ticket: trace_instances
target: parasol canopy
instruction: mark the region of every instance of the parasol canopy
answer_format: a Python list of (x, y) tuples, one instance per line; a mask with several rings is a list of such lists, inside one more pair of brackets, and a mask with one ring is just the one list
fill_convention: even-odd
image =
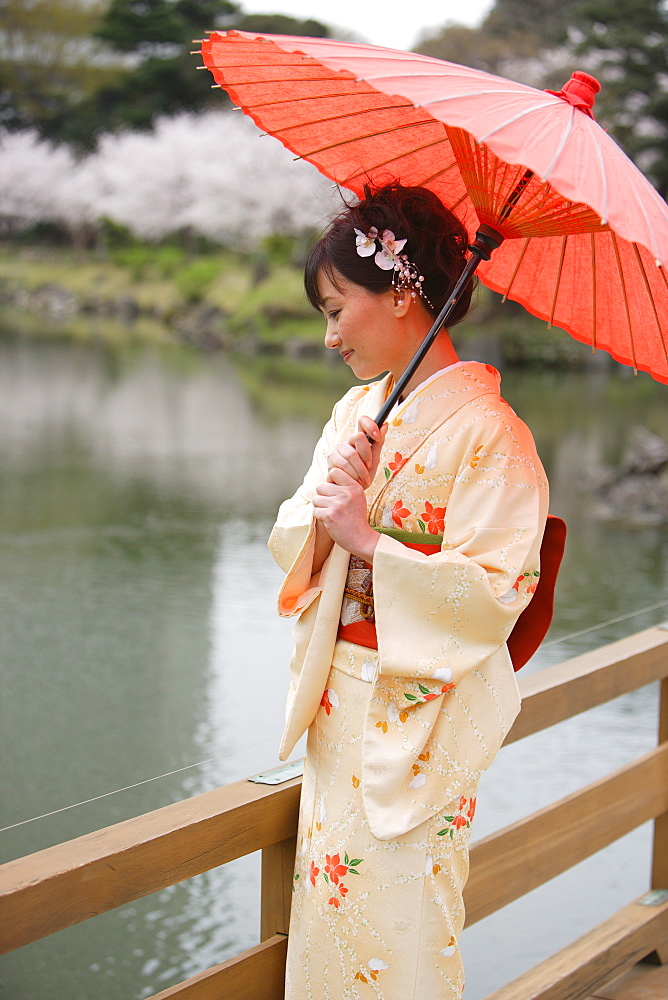
[(644, 176), (594, 120), (591, 112), (599, 84), (585, 73), (576, 73), (560, 93), (545, 92), (470, 68), (412, 53), (325, 39), (232, 32), (213, 32), (202, 43), (202, 60), (217, 82), (255, 122), (300, 157), (312, 162), (324, 175), (359, 195), (368, 181), (427, 186), (461, 217), (472, 238), (477, 231), (497, 233), (500, 246), (478, 267), (479, 276), (488, 287), (522, 304), (534, 315), (568, 331), (574, 338), (611, 354), (617, 360), (668, 384), (668, 207)]

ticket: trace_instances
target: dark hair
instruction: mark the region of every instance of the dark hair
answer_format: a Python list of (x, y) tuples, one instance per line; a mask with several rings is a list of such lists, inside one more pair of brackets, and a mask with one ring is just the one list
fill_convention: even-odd
[[(377, 188), (365, 184), (363, 198), (356, 205), (350, 205), (333, 220), (324, 234), (311, 250), (306, 261), (304, 279), (306, 294), (311, 304), (318, 309), (322, 304), (318, 281), (321, 272), (327, 275), (336, 287), (337, 273), (373, 293), (380, 294), (392, 286), (393, 270), (384, 270), (377, 266), (373, 256), (363, 257), (357, 254), (354, 227), (367, 234), (374, 225), (380, 234), (386, 229), (391, 230), (397, 239), (407, 239), (404, 252), (424, 276), (423, 291), (433, 305), (433, 311), (422, 298), (423, 305), (434, 316), (441, 310), (465, 266), (468, 236), (463, 224), (440, 200), (434, 193), (423, 187), (411, 187), (390, 183)], [(469, 310), (475, 278), (464, 290), (448, 324), (448, 328), (463, 318)]]

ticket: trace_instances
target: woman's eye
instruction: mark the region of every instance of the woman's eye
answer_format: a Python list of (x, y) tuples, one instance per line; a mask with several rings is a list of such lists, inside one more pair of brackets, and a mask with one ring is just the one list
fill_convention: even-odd
[(335, 310), (327, 314), (329, 319), (334, 319), (339, 315), (340, 311), (341, 310)]

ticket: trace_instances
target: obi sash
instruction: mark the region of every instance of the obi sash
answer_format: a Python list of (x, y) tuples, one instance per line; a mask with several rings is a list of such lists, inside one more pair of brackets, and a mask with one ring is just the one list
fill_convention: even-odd
[[(564, 551), (566, 535), (566, 523), (560, 518), (548, 515), (540, 550), (540, 574), (536, 589), (530, 602), (518, 618), (507, 640), (507, 646), (515, 672), (519, 670), (536, 652), (547, 632), (553, 616), (555, 586)], [(337, 637), (373, 649), (378, 648), (375, 620), (366, 619), (339, 626)], [(431, 555), (441, 550), (442, 536), (416, 535), (421, 541), (413, 541), (415, 534), (389, 529), (375, 529), (392, 536), (410, 548)]]

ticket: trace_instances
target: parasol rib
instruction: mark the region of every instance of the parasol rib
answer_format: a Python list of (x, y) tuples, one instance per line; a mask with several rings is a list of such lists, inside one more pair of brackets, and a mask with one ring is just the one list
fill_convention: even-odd
[(631, 346), (631, 354), (634, 372), (636, 375), (638, 371), (634, 345), (629, 305), (626, 287), (617, 238), (615, 233), (611, 231), (612, 242), (615, 254), (619, 275), (625, 308), (628, 328), (629, 341)]
[(528, 183), (534, 175), (531, 170), (526, 170), (522, 177), (520, 178), (511, 194), (509, 196), (505, 205), (502, 210), (499, 218), (501, 222), (507, 219), (515, 207)]
[[(315, 103), (315, 100), (326, 100), (344, 98), (349, 98), (356, 95), (367, 97), (372, 95), (387, 96), (380, 91), (372, 89), (367, 91), (324, 93), (314, 100), (313, 96), (284, 98), (280, 100), (256, 103), (246, 102), (245, 106), (248, 111), (287, 105), (291, 107), (302, 102)], [(391, 110), (404, 107), (413, 109), (417, 106), (411, 101), (404, 104), (395, 104), (365, 109), (369, 112)], [(310, 120), (317, 123), (327, 120), (313, 115)], [(349, 112), (352, 115), (360, 112)]]
[(468, 195), (465, 193), (459, 197), (456, 201), (451, 204), (450, 209), (453, 213), (466, 199)]
[(657, 266), (661, 266), (660, 252), (657, 244), (655, 231), (642, 200), (635, 185), (632, 185), (632, 190), (635, 202), (640, 209), (650, 234), (650, 238), (652, 243), (652, 250)]
[(632, 244), (640, 271), (644, 280), (645, 286), (653, 311), (659, 337), (663, 348), (666, 359), (668, 362), (668, 351), (664, 337), (658, 312), (652, 295), (649, 281), (640, 252), (636, 243)]
[(656, 206), (667, 221), (668, 221), (668, 207), (656, 190), (650, 184), (648, 193), (650, 197), (652, 197), (656, 204)]
[[(331, 122), (348, 120), (361, 115), (372, 115), (376, 113), (394, 109), (398, 107), (410, 107), (414, 109), (414, 105), (387, 105), (389, 106), (378, 108), (367, 108), (354, 112), (349, 112), (345, 114), (337, 114), (332, 116), (315, 119), (280, 128), (280, 134), (282, 135), (295, 129), (306, 128), (312, 125), (316, 120), (319, 125), (322, 122)], [(421, 119), (420, 121), (404, 123), (408, 126), (426, 124)], [(255, 106), (249, 105), (249, 109)], [(434, 120), (430, 120), (430, 124)]]
[(603, 192), (603, 210), (601, 216), (602, 225), (607, 225), (608, 221), (608, 185), (604, 162), (599, 142), (594, 128), (595, 122), (591, 119), (585, 117), (585, 122), (590, 131), (593, 147), (596, 153), (600, 173)]
[[(400, 130), (408, 128), (417, 128), (424, 125), (436, 125), (441, 123), (439, 123), (430, 118), (429, 120), (421, 121), (399, 125), (391, 128), (358, 136), (311, 150), (295, 157), (295, 159), (301, 159), (308, 158), (327, 151), (369, 139), (377, 138), (386, 135), (391, 135)], [(275, 134), (280, 135), (280, 130)]]
[(477, 141), (484, 143), (492, 136), (503, 130), (505, 128), (527, 117), (528, 115), (544, 109), (551, 105), (548, 103), (540, 103), (522, 111), (508, 119), (488, 132)]
[(567, 141), (573, 128), (575, 112), (575, 108), (571, 107), (570, 115), (562, 136), (558, 147), (553, 158), (542, 177), (543, 182), (547, 182), (549, 178), (564, 150)]
[[(458, 167), (458, 165), (455, 160), (447, 166), (438, 170), (437, 172), (427, 177), (424, 177), (419, 180), (420, 185), (426, 186), (438, 178), (444, 176), (448, 171)], [(450, 209), (453, 210), (454, 206), (450, 205)]]
[(560, 258), (552, 303), (548, 324), (548, 328), (551, 328), (553, 324), (554, 316), (561, 278), (568, 236), (567, 235), (562, 237), (562, 242)]
[[(668, 293), (668, 278), (666, 274), (665, 270), (662, 265), (659, 269), (659, 273), (663, 279), (666, 290)], [(664, 346), (664, 350), (666, 350), (665, 343), (664, 339), (662, 334), (662, 342)]]
[[(428, 107), (432, 105), (443, 104), (453, 100), (491, 96), (495, 96), (499, 94), (514, 96), (522, 92), (515, 90), (501, 90), (497, 89), (491, 90), (486, 89), (484, 90), (461, 92), (440, 96), (421, 103), (423, 107)], [(381, 77), (365, 77), (366, 80), (373, 79), (375, 80), (382, 79)], [(392, 79), (395, 77), (390, 77), (386, 79)]]
[(509, 283), (502, 297), (502, 301), (505, 302), (509, 295), (512, 287), (530, 242), (530, 238), (527, 236), (521, 251)]
[[(386, 166), (401, 159), (412, 156), (417, 153), (425, 150), (448, 142), (447, 136), (411, 149), (403, 153), (394, 155), (387, 160), (375, 164), (373, 170)], [(342, 186), (346, 186), (347, 182), (368, 174), (368, 168), (356, 172), (348, 176), (345, 180), (341, 181)], [(436, 176), (452, 168), (456, 163), (454, 162), (434, 176)]]

